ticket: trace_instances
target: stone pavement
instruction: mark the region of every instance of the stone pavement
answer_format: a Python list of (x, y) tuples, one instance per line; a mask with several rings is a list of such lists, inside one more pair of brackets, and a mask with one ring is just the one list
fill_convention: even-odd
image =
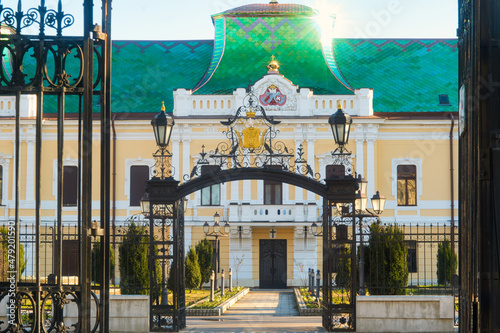
[(186, 331), (191, 332), (203, 332), (207, 333), (212, 332), (325, 332), (321, 326), (321, 317), (299, 317), (294, 296), (293, 290), (282, 289), (284, 290), (252, 290), (244, 297), (234, 305), (221, 317), (187, 317), (187, 326)]

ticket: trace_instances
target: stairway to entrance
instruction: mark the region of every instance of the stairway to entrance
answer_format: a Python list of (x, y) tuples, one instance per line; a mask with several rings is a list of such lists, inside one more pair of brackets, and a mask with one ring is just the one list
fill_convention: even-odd
[(321, 317), (310, 317), (298, 316), (293, 290), (282, 289), (276, 290), (255, 289), (250, 291), (248, 294), (235, 304), (221, 317), (187, 317), (187, 331), (194, 332), (305, 332), (324, 332), (321, 326)]

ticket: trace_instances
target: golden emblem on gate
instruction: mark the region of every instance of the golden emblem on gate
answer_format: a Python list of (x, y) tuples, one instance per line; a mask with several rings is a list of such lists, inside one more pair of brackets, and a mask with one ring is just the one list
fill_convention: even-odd
[(242, 132), (243, 136), (243, 142), (241, 142), (241, 135), (240, 138), (240, 144), (245, 148), (259, 148), (260, 144), (259, 140), (261, 131), (258, 129), (254, 127), (247, 127), (249, 128), (245, 128)]

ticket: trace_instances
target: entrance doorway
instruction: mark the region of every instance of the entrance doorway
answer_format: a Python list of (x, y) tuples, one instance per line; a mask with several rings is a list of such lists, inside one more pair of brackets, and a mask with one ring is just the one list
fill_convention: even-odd
[(259, 288), (275, 289), (286, 288), (287, 286), (287, 258), (286, 254), (287, 244), (287, 240), (265, 239), (260, 239), (259, 256)]

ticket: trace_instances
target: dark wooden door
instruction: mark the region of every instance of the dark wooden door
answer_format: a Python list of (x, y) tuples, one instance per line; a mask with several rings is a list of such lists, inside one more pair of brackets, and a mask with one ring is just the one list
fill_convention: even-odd
[(278, 240), (274, 239), (270, 240), (265, 239), (261, 239), (260, 242), (259, 287), (262, 288), (287, 288), (287, 273), (286, 254), (287, 244), (286, 240)]

